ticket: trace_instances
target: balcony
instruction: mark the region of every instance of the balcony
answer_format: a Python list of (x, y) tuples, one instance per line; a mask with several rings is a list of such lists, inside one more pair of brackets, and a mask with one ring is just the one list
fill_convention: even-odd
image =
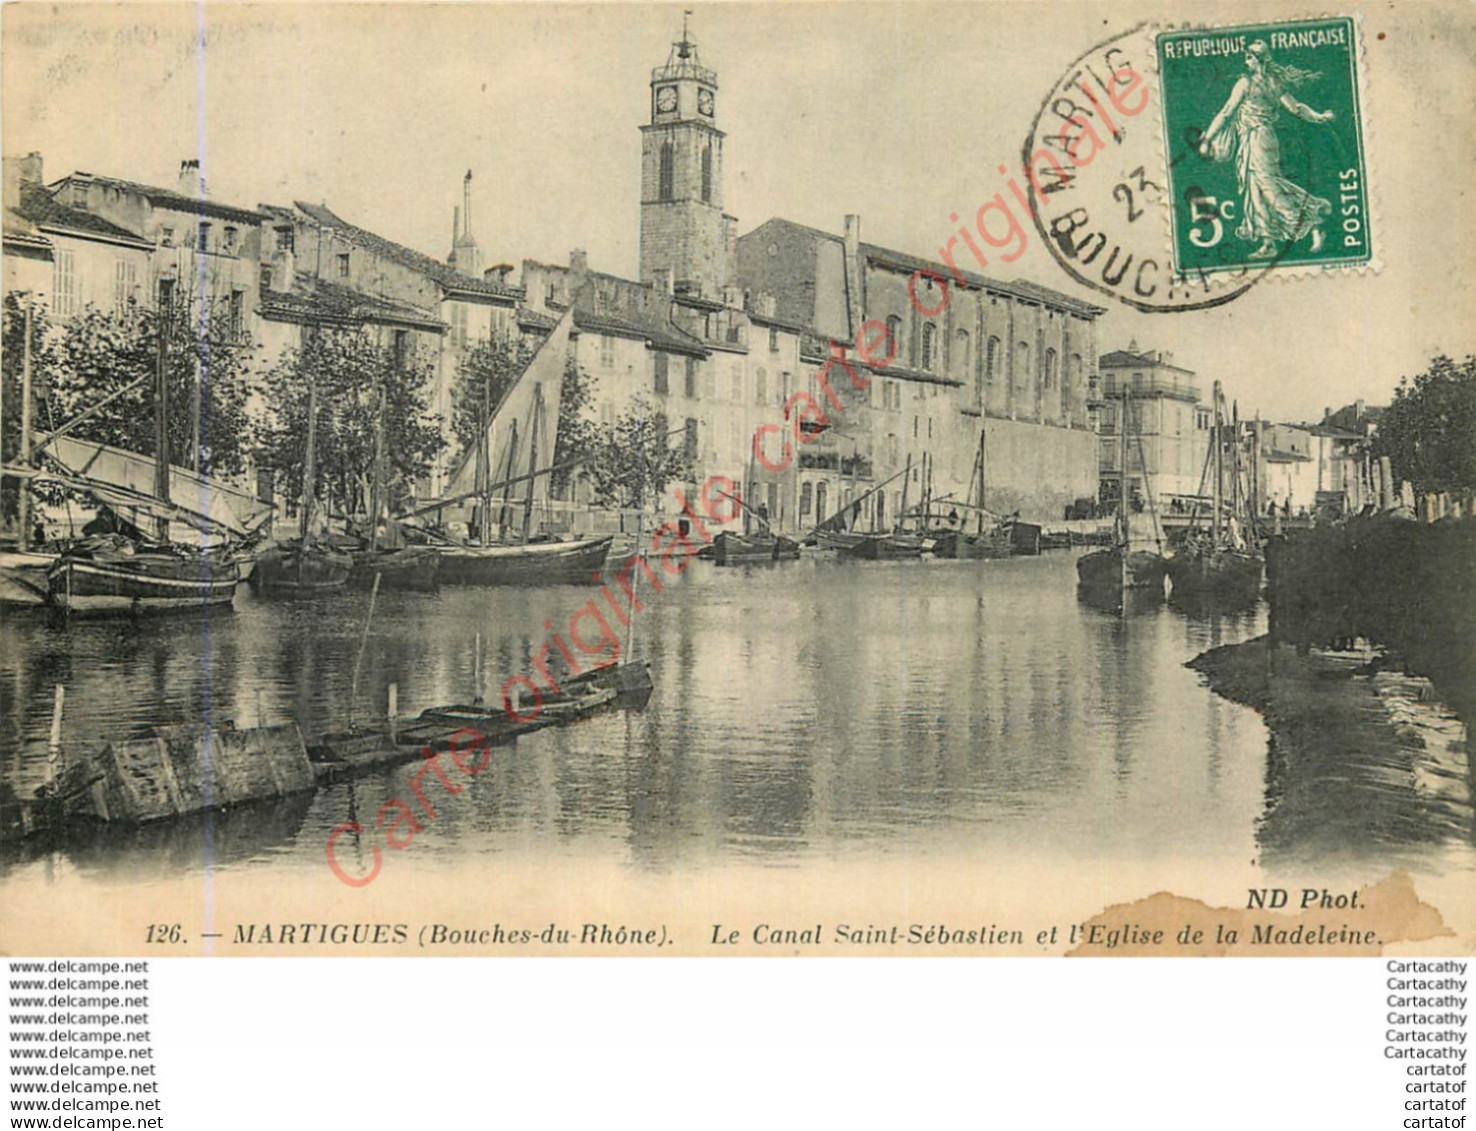
[(1114, 400), (1122, 397), (1124, 388), (1134, 397), (1167, 396), (1193, 403), (1200, 400), (1200, 391), (1195, 381), (1168, 374), (1149, 374), (1133, 376), (1125, 374), (1103, 374), (1099, 395), (1105, 400)]

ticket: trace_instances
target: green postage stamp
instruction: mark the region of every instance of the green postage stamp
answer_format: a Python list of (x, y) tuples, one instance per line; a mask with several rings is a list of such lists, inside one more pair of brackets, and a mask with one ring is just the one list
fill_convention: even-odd
[(1156, 40), (1171, 191), (1172, 245), (1176, 270), (1187, 275), (1286, 266), (1335, 267), (1364, 265), (1373, 259), (1360, 92), (1361, 56), (1354, 19), (1334, 17), (1160, 33)]

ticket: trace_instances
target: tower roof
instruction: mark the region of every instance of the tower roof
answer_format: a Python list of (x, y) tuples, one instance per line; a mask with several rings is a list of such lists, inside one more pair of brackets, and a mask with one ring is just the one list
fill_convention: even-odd
[(702, 67), (695, 40), (691, 39), (687, 20), (691, 13), (689, 9), (684, 13), (681, 39), (673, 43), (665, 64), (652, 70), (652, 82), (685, 79), (694, 79), (716, 88), (717, 84), (716, 72)]

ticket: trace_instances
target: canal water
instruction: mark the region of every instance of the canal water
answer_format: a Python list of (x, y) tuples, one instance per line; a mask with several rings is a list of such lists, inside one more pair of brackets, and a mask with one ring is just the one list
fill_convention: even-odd
[[(1051, 858), (1285, 860), (1323, 853), (1424, 867), (1472, 866), (1470, 831), (1440, 814), (1425, 827), (1394, 826), (1361, 843), (1338, 843), (1304, 814), (1277, 815), (1266, 728), (1255, 712), (1214, 695), (1184, 663), (1202, 651), (1264, 632), (1264, 606), (1232, 615), (1188, 614), (1165, 604), (1103, 612), (1076, 601), (1073, 554), (996, 561), (851, 563), (824, 558), (726, 571), (698, 561), (658, 593), (644, 588), (631, 654), (649, 661), (656, 689), (645, 711), (606, 714), (493, 749), (491, 766), (455, 798), (443, 798), (413, 847), (420, 862), (510, 851), (608, 857), (627, 867), (657, 871), (738, 859), (784, 868), (818, 858), (1011, 853)], [(345, 723), (369, 594), (352, 592), (293, 601), (264, 599), (242, 588), (232, 611), (210, 617), (96, 620), (7, 612), (0, 626), (0, 773), (22, 795), (44, 780), (53, 686), (66, 684), (65, 747), (85, 751), (151, 724), (212, 718), (249, 726), (297, 720), (307, 735)], [(480, 694), (497, 702), (504, 679), (533, 672), (533, 654), (599, 591), (590, 586), (535, 589), (445, 588), (437, 594), (381, 593), (359, 677), (358, 719), (383, 713), (388, 684), (398, 683), (402, 714)], [(159, 827), (101, 832), (67, 850), (83, 874), (139, 877), (195, 868), (322, 868), (326, 835), (343, 821), (370, 822), (384, 800), (406, 794), (403, 766), (281, 802)], [(1415, 791), (1415, 782), (1389, 774), (1369, 783), (1369, 804)], [(0, 873), (27, 866), (24, 856), (0, 860)]]

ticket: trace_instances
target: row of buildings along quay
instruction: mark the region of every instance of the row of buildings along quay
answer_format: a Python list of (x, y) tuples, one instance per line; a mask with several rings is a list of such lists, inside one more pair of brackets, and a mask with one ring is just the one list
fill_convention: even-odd
[[(28, 292), (45, 305), (54, 327), (92, 307), (122, 313), (186, 290), (198, 296), (265, 365), (302, 345), (315, 327), (360, 328), (379, 342), (435, 359), (431, 410), (450, 428), (457, 373), (467, 352), (492, 337), (538, 343), (572, 309), (571, 351), (593, 384), (589, 413), (610, 424), (639, 397), (652, 401), (690, 461), (692, 485), (723, 475), (782, 533), (800, 533), (849, 508), (853, 525), (891, 526), (909, 499), (976, 500), (975, 476), (983, 453), (985, 507), (1042, 522), (1092, 514), (1097, 499), (1118, 490), (1117, 397), (1132, 390), (1130, 431), (1142, 438), (1140, 460), (1128, 468), (1134, 496), (1151, 491), (1167, 511), (1202, 493), (1212, 414), (1198, 377), (1165, 354), (1131, 344), (1102, 352), (1100, 322), (1105, 309), (1029, 281), (994, 279), (872, 242), (860, 216), (840, 216), (833, 231), (772, 217), (746, 232), (726, 209), (721, 90), (686, 33), (650, 77), (649, 119), (631, 133), (641, 161), (639, 279), (600, 272), (577, 247), (564, 262), (484, 263), (473, 207), (474, 170), (467, 173), (443, 260), (368, 231), (321, 201), (225, 202), (209, 193), (198, 160), (183, 160), (176, 185), (159, 186), (108, 173), (75, 171), (48, 181), (40, 153), (5, 158), (4, 275), (7, 291)], [(1347, 491), (1376, 413), (1355, 406), (1312, 426), (1264, 424), (1258, 451), (1259, 500), (1298, 512), (1311, 510), (1320, 492)], [(575, 471), (543, 518), (551, 534), (614, 529), (619, 517), (597, 506), (589, 475)], [(439, 498), (459, 452), (450, 442), (416, 496)], [(824, 426), (797, 430), (793, 397), (806, 392), (827, 416)], [(292, 507), (267, 468), (251, 468), (250, 489)], [(855, 345), (865, 326), (886, 327), (885, 345), (863, 353)]]

